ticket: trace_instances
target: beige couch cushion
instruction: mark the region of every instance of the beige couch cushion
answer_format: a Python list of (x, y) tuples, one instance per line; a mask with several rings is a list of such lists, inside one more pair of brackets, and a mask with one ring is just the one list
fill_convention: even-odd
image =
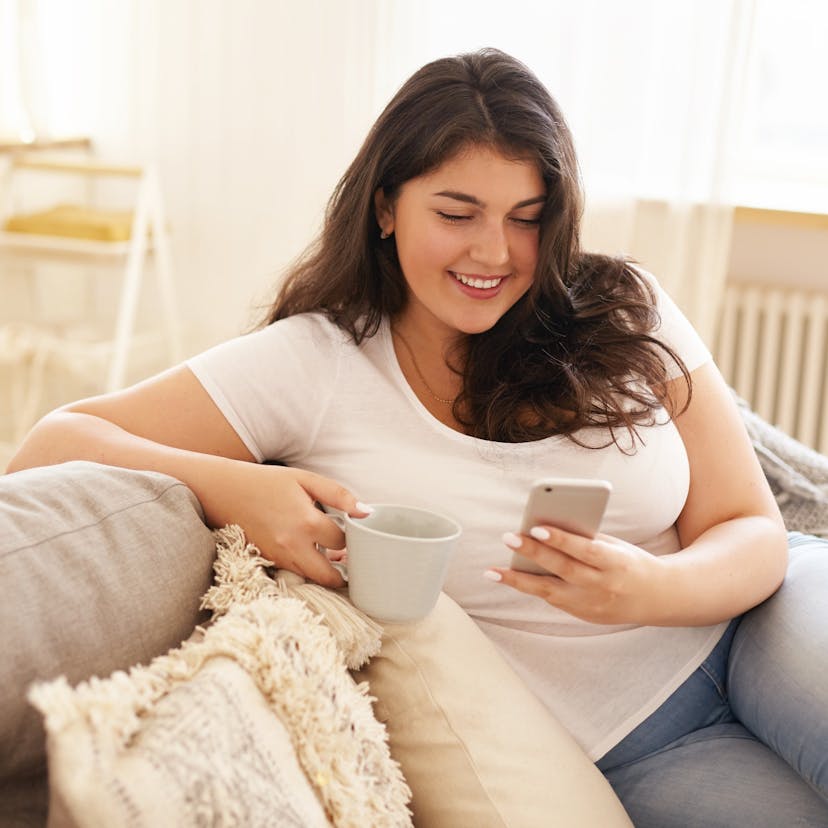
[(388, 729), (392, 754), (400, 763), (413, 793), (414, 824), (423, 828), (548, 828), (552, 826), (597, 826), (611, 828), (633, 825), (607, 782), (566, 731), (527, 688), (477, 626), (453, 601), (443, 594), (431, 615), (416, 625), (386, 625), (381, 653), (356, 675), (369, 682), (371, 694), (377, 697), (375, 712)]

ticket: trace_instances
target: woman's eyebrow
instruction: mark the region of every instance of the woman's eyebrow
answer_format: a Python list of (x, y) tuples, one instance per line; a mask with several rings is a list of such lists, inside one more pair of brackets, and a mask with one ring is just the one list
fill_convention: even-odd
[[(462, 202), (485, 208), (486, 204), (476, 197), (472, 195), (457, 191), (441, 191), (433, 194), (435, 196), (445, 197)], [(514, 205), (511, 209), (518, 209), (547, 201), (545, 195), (542, 195), (521, 201)]]

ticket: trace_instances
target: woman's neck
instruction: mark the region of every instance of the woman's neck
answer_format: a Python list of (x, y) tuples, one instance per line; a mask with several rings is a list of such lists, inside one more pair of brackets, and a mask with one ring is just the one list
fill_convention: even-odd
[(440, 339), (430, 335), (421, 328), (392, 321), (391, 326), (392, 339), (399, 366), (409, 385), (423, 405), (439, 420), (455, 430), (462, 430), (453, 413), (455, 402), (463, 387), (463, 377), (459, 369), (458, 340)]

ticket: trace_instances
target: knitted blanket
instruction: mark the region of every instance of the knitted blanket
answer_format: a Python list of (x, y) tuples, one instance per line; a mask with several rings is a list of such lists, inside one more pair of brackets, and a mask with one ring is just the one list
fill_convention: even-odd
[(767, 422), (749, 408), (748, 404), (737, 398), (741, 413), (760, 463), (778, 503), (788, 529), (828, 537), (828, 457), (809, 448)]

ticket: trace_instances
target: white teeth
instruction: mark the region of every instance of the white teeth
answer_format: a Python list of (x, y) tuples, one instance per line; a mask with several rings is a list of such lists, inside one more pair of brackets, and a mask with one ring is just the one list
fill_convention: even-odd
[(500, 277), (492, 279), (473, 278), (459, 273), (453, 272), (454, 277), (463, 284), (477, 288), (484, 289), (489, 289), (499, 285), (503, 278), (504, 277)]

